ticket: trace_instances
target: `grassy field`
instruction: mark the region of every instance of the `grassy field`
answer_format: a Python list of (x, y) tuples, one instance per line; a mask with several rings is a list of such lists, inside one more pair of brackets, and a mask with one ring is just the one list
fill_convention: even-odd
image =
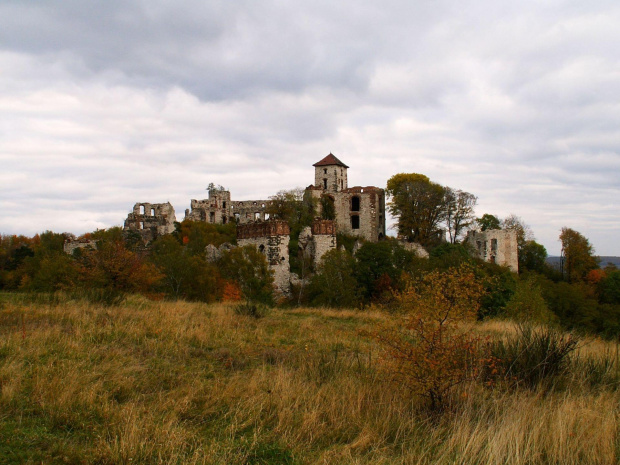
[[(140, 464), (506, 464), (617, 464), (620, 456), (618, 371), (616, 345), (596, 340), (583, 340), (560, 389), (502, 389), (475, 382), (462, 387), (454, 406), (440, 415), (430, 415), (420, 408), (420, 401), (390, 383), (377, 369), (379, 349), (359, 334), (359, 329), (370, 329), (391, 316), (377, 311), (338, 311), (326, 309), (275, 309), (260, 319), (235, 314), (232, 306), (179, 302), (156, 302), (133, 296), (121, 307), (103, 307), (70, 300), (30, 303), (4, 293), (0, 298), (0, 464), (47, 463)], [(502, 338), (512, 330), (508, 323), (494, 321), (478, 325), (477, 331)]]

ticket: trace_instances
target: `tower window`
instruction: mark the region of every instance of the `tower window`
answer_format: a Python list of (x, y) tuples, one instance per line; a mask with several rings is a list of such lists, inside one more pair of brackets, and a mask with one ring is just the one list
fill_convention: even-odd
[(324, 189), (327, 189), (327, 178), (324, 178), (323, 181), (323, 185)]
[(358, 196), (354, 196), (351, 200), (351, 211), (359, 212), (360, 210), (360, 199)]
[(324, 170), (324, 174), (327, 174), (327, 170), (326, 167)]
[(359, 215), (354, 215), (352, 216), (351, 217), (351, 228), (355, 230), (359, 229), (360, 227)]

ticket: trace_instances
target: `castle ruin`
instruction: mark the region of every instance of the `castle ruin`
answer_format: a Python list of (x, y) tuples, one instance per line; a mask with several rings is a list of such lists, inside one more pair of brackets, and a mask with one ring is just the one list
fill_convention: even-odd
[(238, 246), (243, 247), (249, 245), (254, 245), (258, 251), (265, 255), (270, 269), (274, 271), (274, 286), (277, 292), (286, 295), (289, 293), (290, 285), (290, 268), (288, 247), (290, 238), (290, 230), (289, 226), (285, 221), (277, 220), (242, 224), (237, 225), (237, 242)]
[(349, 167), (331, 153), (315, 164), (315, 183), (306, 189), (317, 201), (319, 208), (318, 215), (325, 218), (325, 209), (329, 208), (333, 213), (333, 218), (335, 226), (337, 232), (359, 237), (371, 242), (377, 242), (385, 237), (385, 190), (372, 186), (365, 187), (357, 186), (349, 188), (347, 171)]
[(168, 202), (155, 204), (147, 203), (136, 203), (124, 223), (124, 230), (137, 232), (147, 244), (159, 236), (172, 233), (175, 229), (174, 224), (176, 220), (175, 212), (173, 206)]
[(518, 257), (517, 238), (516, 231), (507, 229), (502, 230), (468, 231), (466, 241), (472, 248), (477, 257), (484, 261), (508, 267), (512, 271), (518, 273)]

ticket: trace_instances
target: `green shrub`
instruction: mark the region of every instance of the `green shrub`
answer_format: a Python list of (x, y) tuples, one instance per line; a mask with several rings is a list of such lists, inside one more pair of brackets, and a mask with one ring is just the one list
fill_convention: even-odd
[(565, 334), (548, 327), (534, 328), (529, 325), (518, 325), (516, 334), (505, 340), (498, 340), (491, 344), (491, 355), (497, 362), (499, 369), (498, 375), (503, 376), (509, 383), (533, 388), (540, 386), (550, 387), (560, 376), (564, 374), (570, 363), (570, 355), (577, 347), (578, 341), (574, 336)]
[(269, 307), (263, 304), (258, 303), (246, 302), (238, 304), (234, 307), (234, 313), (238, 315), (249, 316), (258, 319), (265, 317), (269, 313), (270, 309)]

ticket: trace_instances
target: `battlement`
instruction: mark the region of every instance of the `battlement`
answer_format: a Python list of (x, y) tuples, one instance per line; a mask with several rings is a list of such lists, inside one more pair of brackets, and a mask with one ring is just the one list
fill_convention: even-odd
[(314, 220), (311, 226), (312, 235), (336, 235), (336, 227), (334, 221), (330, 220), (322, 220), (316, 219), (318, 220)]
[(289, 225), (284, 221), (278, 220), (270, 220), (263, 222), (257, 222), (237, 225), (237, 239), (249, 239), (273, 236), (288, 236), (290, 233)]

